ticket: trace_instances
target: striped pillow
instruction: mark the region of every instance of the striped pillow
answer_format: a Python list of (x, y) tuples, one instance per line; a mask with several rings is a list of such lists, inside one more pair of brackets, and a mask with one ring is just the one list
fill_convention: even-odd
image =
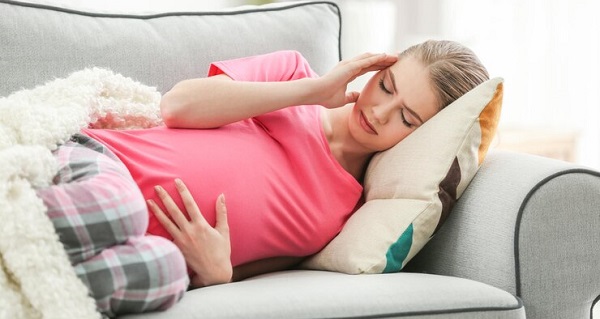
[(503, 91), (503, 78), (494, 78), (481, 84), (441, 111), (396, 146), (375, 156), (368, 167), (365, 180), (365, 203), (349, 220), (339, 235), (320, 252), (303, 264), (306, 268), (336, 271), (353, 274), (396, 272), (401, 270), (411, 258), (415, 256), (446, 220), (454, 205), (474, 176), (484, 159), (497, 127), (501, 110)]

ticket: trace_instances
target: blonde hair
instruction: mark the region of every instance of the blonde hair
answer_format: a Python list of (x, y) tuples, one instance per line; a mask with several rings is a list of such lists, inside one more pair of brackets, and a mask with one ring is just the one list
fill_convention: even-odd
[(472, 50), (457, 42), (442, 40), (444, 41), (429, 40), (422, 43), (409, 47), (399, 55), (400, 58), (410, 56), (421, 62), (429, 72), (429, 77), (433, 88), (440, 104), (440, 109), (445, 107), (478, 85), (489, 79), (489, 73)]

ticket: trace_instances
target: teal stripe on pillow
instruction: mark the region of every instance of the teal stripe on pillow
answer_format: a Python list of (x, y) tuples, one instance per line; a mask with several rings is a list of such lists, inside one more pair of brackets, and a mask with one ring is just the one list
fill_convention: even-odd
[(390, 246), (386, 254), (386, 266), (382, 273), (388, 273), (397, 272), (401, 270), (403, 266), (403, 263), (409, 253), (412, 245), (413, 237), (413, 224), (411, 223), (398, 239), (395, 243)]

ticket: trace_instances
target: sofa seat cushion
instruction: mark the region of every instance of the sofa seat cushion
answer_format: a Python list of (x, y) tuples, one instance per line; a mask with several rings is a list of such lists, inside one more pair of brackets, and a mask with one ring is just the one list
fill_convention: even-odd
[(350, 275), (332, 272), (303, 270), (273, 273), (252, 278), (236, 283), (215, 286), (189, 291), (182, 300), (167, 312), (160, 312), (121, 317), (129, 319), (147, 318), (152, 319), (212, 318), (397, 318), (438, 318), (442, 315), (446, 318), (525, 318), (524, 306), (519, 299), (500, 289), (475, 281), (454, 277), (414, 273), (402, 273), (367, 275)]

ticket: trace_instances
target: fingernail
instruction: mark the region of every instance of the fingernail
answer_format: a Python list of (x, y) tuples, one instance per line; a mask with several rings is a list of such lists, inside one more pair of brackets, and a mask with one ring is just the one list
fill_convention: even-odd
[(177, 179), (176, 177), (175, 182), (177, 186), (182, 186), (183, 184), (182, 180), (178, 178)]
[(158, 185), (154, 186), (155, 191), (159, 192), (160, 191), (162, 190), (162, 187)]
[(225, 204), (225, 195), (222, 193), (221, 192), (220, 199), (221, 204)]

